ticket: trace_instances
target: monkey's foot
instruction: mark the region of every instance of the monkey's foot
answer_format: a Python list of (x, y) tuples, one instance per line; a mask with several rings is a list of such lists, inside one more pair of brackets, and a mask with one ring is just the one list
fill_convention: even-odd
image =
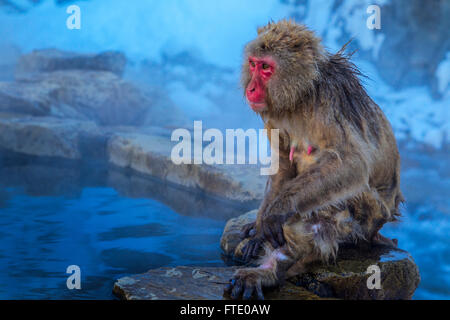
[(397, 248), (398, 246), (398, 240), (396, 239), (390, 239), (386, 237), (385, 237), (379, 233), (377, 233), (372, 239), (372, 241), (374, 244), (385, 245), (391, 246)]
[(263, 284), (267, 284), (276, 283), (276, 277), (271, 269), (261, 268), (244, 268), (236, 271), (233, 277), (223, 291), (228, 294), (229, 294), (232, 299), (239, 299), (242, 293), (242, 298), (246, 300), (250, 299), (254, 297), (262, 301), (264, 297), (262, 288)]

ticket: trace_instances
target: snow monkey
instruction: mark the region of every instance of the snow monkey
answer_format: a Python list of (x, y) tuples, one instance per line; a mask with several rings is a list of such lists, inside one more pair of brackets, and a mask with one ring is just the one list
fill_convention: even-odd
[[(247, 242), (243, 250), (244, 261), (257, 261), (256, 266), (238, 269), (224, 290), (234, 299), (264, 298), (262, 289), (282, 283), (287, 277), (304, 272), (307, 264), (317, 260), (328, 261), (335, 258), (340, 244), (350, 242), (382, 243), (396, 246), (398, 241), (383, 237), (379, 232), (384, 223), (397, 220), (399, 213), (399, 205), (403, 200), (400, 188), (400, 160), (396, 142), (390, 125), (382, 111), (366, 92), (359, 79), (361, 74), (345, 53), (345, 45), (336, 55), (327, 52), (313, 32), (292, 21), (283, 20), (258, 29), (258, 37), (245, 46), (242, 81), (247, 100), (251, 108), (260, 115), (270, 136), (270, 130), (279, 129), (279, 171), (268, 179), (265, 195), (258, 212), (256, 222), (243, 227), (242, 234)], [(259, 260), (252, 260), (262, 254)]]

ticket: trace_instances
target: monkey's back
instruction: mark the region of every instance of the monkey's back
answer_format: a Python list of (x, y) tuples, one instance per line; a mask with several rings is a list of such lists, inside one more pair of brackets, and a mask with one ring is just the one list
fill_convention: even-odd
[(329, 125), (337, 124), (335, 131), (339, 131), (338, 125), (344, 132), (344, 148), (348, 148), (345, 152), (359, 152), (362, 160), (366, 163), (368, 171), (368, 182), (369, 186), (385, 204), (390, 214), (388, 220), (393, 219), (399, 214), (398, 206), (404, 200), (400, 190), (400, 158), (396, 141), (391, 125), (381, 109), (368, 95), (359, 78), (361, 74), (356, 66), (349, 61), (349, 57), (340, 52), (329, 56), (329, 60), (321, 65), (322, 80), (318, 82), (317, 91), (320, 101), (327, 101), (325, 111), (333, 115), (337, 121), (330, 121)]
[(379, 124), (378, 143), (374, 146), (377, 148), (372, 165), (372, 169), (370, 174), (369, 185), (375, 188), (380, 196), (385, 202), (394, 217), (400, 214), (398, 208), (400, 203), (404, 201), (400, 188), (400, 157), (396, 140), (391, 126), (388, 120), (378, 105), (373, 102), (373, 107), (376, 111), (377, 117)]

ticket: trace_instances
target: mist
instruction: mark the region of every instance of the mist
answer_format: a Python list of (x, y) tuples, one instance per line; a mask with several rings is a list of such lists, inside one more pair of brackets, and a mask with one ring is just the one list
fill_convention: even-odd
[[(21, 294), (34, 279), (48, 290), (39, 297), (60, 296), (74, 298), (55, 289), (61, 279), (50, 284), (26, 273), (32, 268), (23, 262), (30, 258), (47, 280), (52, 277), (53, 267), (70, 263), (70, 255), (60, 256), (72, 239), (68, 234), (74, 224), (82, 230), (71, 247), (93, 273), (89, 281), (95, 287), (103, 276), (109, 279), (100, 292), (89, 293), (82, 298), (109, 297), (113, 278), (168, 265), (201, 263), (205, 265), (221, 266), (218, 241), (226, 219), (237, 216), (257, 207), (265, 184), (240, 167), (229, 171), (221, 168), (178, 169), (167, 161), (171, 146), (170, 135), (177, 127), (192, 130), (194, 121), (202, 121), (203, 128), (232, 129), (263, 129), (262, 120), (247, 105), (240, 82), (243, 47), (256, 36), (257, 27), (286, 18), (305, 24), (322, 38), (326, 49), (333, 54), (351, 39), (347, 51), (365, 76), (362, 81), (369, 94), (385, 113), (393, 128), (402, 158), (402, 189), (407, 201), (402, 222), (382, 228), (387, 236), (399, 239), (400, 247), (411, 252), (421, 271), (422, 282), (414, 297), (418, 299), (449, 299), (450, 168), (448, 155), (450, 131), (450, 4), (438, 1), (377, 0), (264, 0), (190, 1), (172, 0), (136, 1), (110, 0), (54, 1), (0, 0), (0, 212), (4, 212), (3, 225), (14, 225), (4, 250), (4, 264), (23, 269), (12, 277), (5, 271), (0, 280), (19, 285), (10, 295), (0, 288), (0, 297), (36, 297), (33, 293)], [(78, 5), (81, 11), (81, 30), (66, 28), (68, 5)], [(42, 266), (32, 243), (44, 242), (40, 250), (50, 252), (63, 261)], [(381, 29), (368, 29), (369, 4), (381, 7)], [(34, 209), (31, 224), (14, 216), (25, 216)], [(16, 258), (14, 248), (18, 244), (25, 254)], [(172, 231), (184, 223), (179, 232)], [(127, 258), (136, 263), (128, 266)]]

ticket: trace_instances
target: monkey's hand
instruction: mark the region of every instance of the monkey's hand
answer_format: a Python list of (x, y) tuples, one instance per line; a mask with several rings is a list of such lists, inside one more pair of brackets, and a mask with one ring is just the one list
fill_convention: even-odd
[(287, 215), (281, 214), (273, 214), (275, 215), (270, 215), (262, 219), (262, 223), (259, 227), (259, 233), (257, 229), (256, 236), (257, 238), (261, 238), (265, 241), (269, 242), (272, 246), (275, 249), (284, 245), (285, 244), (285, 240), (283, 232), (283, 225), (287, 219)]
[(242, 227), (241, 231), (240, 236), (241, 239), (252, 238), (256, 234), (256, 230), (255, 225), (256, 227), (256, 222), (253, 222), (246, 224)]
[(283, 225), (286, 221), (288, 215), (282, 215), (279, 214), (275, 215), (271, 215), (263, 218), (256, 229), (256, 225), (247, 233), (250, 234), (254, 229), (254, 235), (247, 243), (242, 250), (244, 262), (248, 262), (252, 259), (258, 256), (258, 254), (264, 242), (269, 242), (272, 246), (275, 249), (284, 245), (285, 244), (285, 240), (283, 232)]

